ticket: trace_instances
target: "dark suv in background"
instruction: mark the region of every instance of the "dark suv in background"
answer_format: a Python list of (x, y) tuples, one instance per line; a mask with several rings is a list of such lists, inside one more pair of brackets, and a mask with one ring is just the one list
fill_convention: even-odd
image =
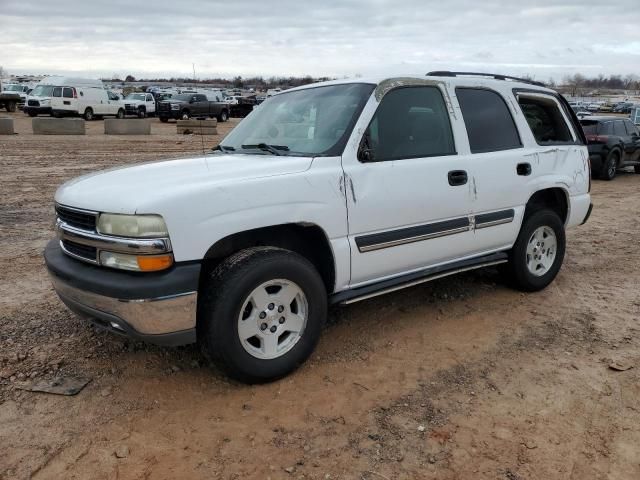
[(605, 116), (592, 116), (580, 120), (583, 129), (588, 142), (589, 157), (593, 174), (605, 180), (611, 180), (615, 177), (617, 169), (629, 166), (634, 166), (635, 172), (640, 174), (640, 133), (637, 127), (628, 119)]

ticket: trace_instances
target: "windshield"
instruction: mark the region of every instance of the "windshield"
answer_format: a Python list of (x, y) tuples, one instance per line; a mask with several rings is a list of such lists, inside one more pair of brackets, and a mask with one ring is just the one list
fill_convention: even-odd
[(41, 97), (47, 97), (52, 95), (52, 92), (54, 87), (50, 85), (39, 85), (34, 88), (30, 95), (32, 96)]
[(146, 97), (146, 95), (145, 94), (137, 93), (131, 93), (126, 96), (125, 100), (138, 100), (145, 101)]
[(585, 135), (593, 135), (597, 134), (598, 126), (598, 122), (593, 120), (581, 120), (580, 122)]
[(356, 120), (374, 88), (372, 84), (353, 83), (310, 88), (291, 92), (286, 92), (270, 98), (264, 102), (239, 124), (222, 142), (221, 146), (229, 151), (245, 150), (262, 144), (273, 145), (283, 154), (307, 156), (329, 156), (340, 155)]

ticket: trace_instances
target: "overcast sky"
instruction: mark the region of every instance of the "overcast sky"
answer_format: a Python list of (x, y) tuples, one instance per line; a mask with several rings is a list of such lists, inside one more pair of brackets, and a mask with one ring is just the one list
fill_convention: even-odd
[(296, 0), (172, 1), (14, 0), (0, 0), (0, 65), (11, 73), (74, 73), (90, 76), (192, 76), (192, 62), (198, 78), (264, 75), (306, 75), (335, 77), (374, 74), (420, 73), (438, 69), (489, 71), (511, 74), (530, 74), (541, 80), (578, 72), (589, 75), (640, 74), (640, 0), (546, 0), (523, 2), (515, 0), (384, 0), (352, 1), (319, 0), (312, 2)]

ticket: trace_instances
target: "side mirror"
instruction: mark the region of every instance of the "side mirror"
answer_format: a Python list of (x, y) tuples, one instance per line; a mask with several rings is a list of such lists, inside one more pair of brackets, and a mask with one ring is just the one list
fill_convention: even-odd
[(362, 162), (370, 162), (375, 161), (374, 151), (371, 147), (370, 135), (368, 131), (363, 135), (358, 149), (357, 156), (358, 160)]

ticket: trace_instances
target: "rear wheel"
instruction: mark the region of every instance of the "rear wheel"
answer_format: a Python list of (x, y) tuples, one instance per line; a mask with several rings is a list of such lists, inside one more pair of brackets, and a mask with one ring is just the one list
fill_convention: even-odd
[(557, 213), (549, 209), (542, 209), (525, 218), (518, 237), (509, 255), (509, 262), (506, 266), (505, 270), (514, 287), (524, 291), (537, 291), (543, 289), (553, 281), (560, 269), (564, 258), (566, 243), (564, 226)]
[(94, 119), (94, 113), (92, 109), (93, 108), (87, 107), (83, 115), (83, 116), (86, 121), (90, 121)]
[(169, 119), (166, 117), (160, 117), (160, 121), (163, 123), (167, 123)]
[(604, 180), (610, 181), (616, 176), (616, 172), (618, 167), (620, 156), (616, 149), (615, 151), (610, 152), (605, 162), (602, 167), (600, 177)]
[(636, 174), (640, 174), (640, 165), (635, 165), (634, 168), (634, 170)]
[(210, 273), (200, 293), (202, 298), (198, 315), (198, 338), (206, 355), (218, 363), (231, 376), (246, 383), (256, 383), (274, 380), (293, 371), (306, 360), (315, 348), (327, 315), (327, 296), (323, 281), (314, 266), (303, 257), (291, 251), (270, 247), (257, 247), (241, 251), (228, 258)]

